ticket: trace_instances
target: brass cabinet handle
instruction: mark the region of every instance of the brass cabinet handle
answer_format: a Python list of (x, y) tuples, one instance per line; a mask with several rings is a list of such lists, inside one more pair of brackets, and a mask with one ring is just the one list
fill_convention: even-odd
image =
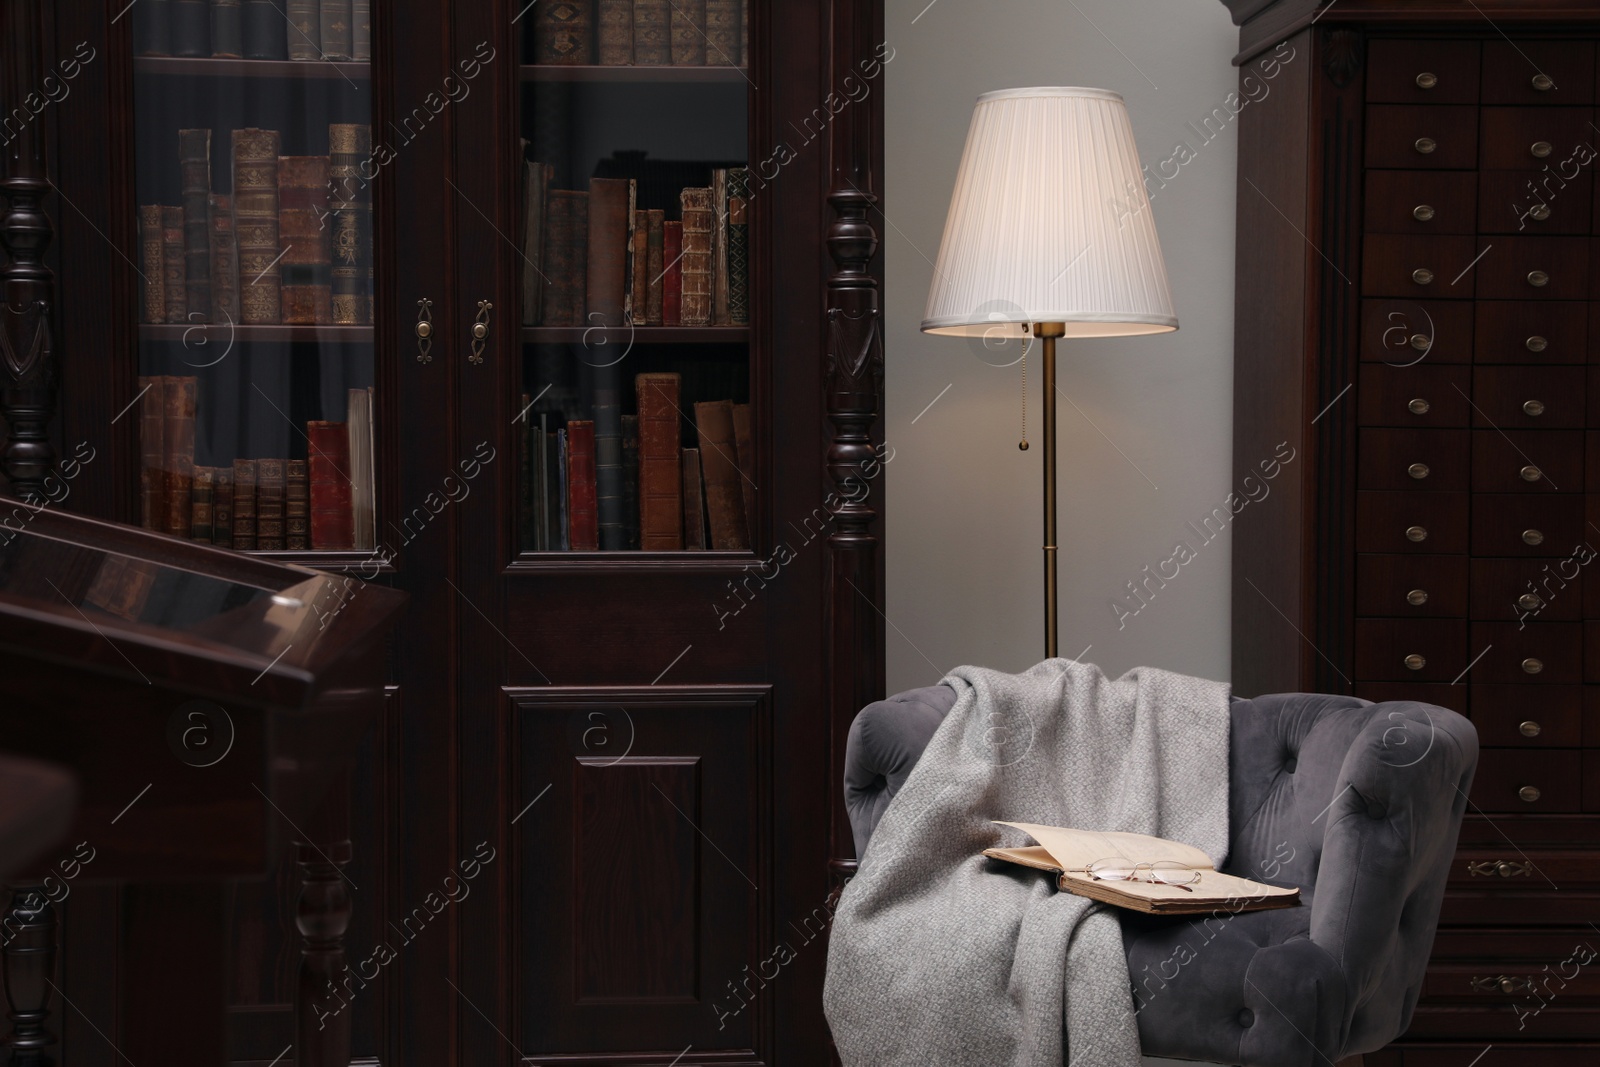
[(1520, 666), (1525, 673), (1532, 674), (1536, 674), (1541, 673), (1544, 668), (1543, 661), (1535, 657), (1527, 657), (1522, 661)]
[(1414, 525), (1406, 528), (1405, 535), (1408, 540), (1415, 543), (1419, 543), (1426, 540), (1428, 536), (1428, 532), (1426, 528), (1418, 525)]
[(1538, 801), (1542, 795), (1540, 789), (1535, 786), (1528, 785), (1521, 787), (1518, 791), (1518, 795), (1521, 800), (1528, 803), (1533, 803)]
[(1528, 992), (1533, 989), (1533, 980), (1526, 976), (1514, 976), (1499, 975), (1490, 977), (1473, 977), (1470, 981), (1470, 988), (1477, 992), (1499, 992), (1511, 995)]
[(1415, 80), (1415, 84), (1420, 88), (1424, 90), (1429, 90), (1435, 87), (1438, 83), (1438, 78), (1434, 73), (1428, 72), (1417, 73)]
[(1537, 221), (1543, 221), (1548, 219), (1551, 214), (1551, 209), (1548, 203), (1539, 202), (1528, 209), (1528, 216)]
[(1424, 463), (1413, 463), (1407, 469), (1407, 473), (1412, 479), (1419, 480), (1426, 479), (1430, 473), (1430, 469), (1428, 465)]
[(1517, 601), (1518, 606), (1523, 610), (1529, 612), (1540, 610), (1544, 605), (1543, 600), (1535, 594), (1529, 593), (1525, 593), (1520, 596)]
[(1421, 351), (1427, 351), (1432, 346), (1432, 337), (1419, 333), (1411, 336), (1409, 343), (1415, 349)]
[(1555, 85), (1554, 81), (1547, 75), (1543, 73), (1537, 73), (1531, 80), (1531, 84), (1534, 89), (1542, 92), (1551, 90)]
[(1518, 877), (1531, 877), (1533, 866), (1530, 862), (1501, 861), (1489, 861), (1468, 862), (1469, 877), (1489, 877), (1498, 876), (1503, 878)]
[(1537, 482), (1541, 480), (1543, 476), (1541, 470), (1537, 466), (1529, 464), (1521, 468), (1519, 474), (1523, 481), (1531, 482)]
[(1545, 351), (1548, 346), (1548, 342), (1545, 337), (1538, 335), (1531, 335), (1525, 341), (1525, 347), (1531, 352), (1539, 353)]
[(431, 349), (433, 330), (431, 311), (433, 303), (430, 299), (425, 298), (417, 300), (418, 314), (415, 329), (418, 345), (417, 361), (424, 364), (431, 363)]
[(1552, 153), (1552, 146), (1550, 142), (1541, 140), (1533, 143), (1530, 147), (1530, 154), (1536, 158), (1546, 158)]
[(1410, 412), (1417, 415), (1425, 415), (1430, 411), (1431, 405), (1429, 401), (1424, 398), (1416, 398), (1409, 401), (1407, 407)]
[(1522, 404), (1522, 409), (1525, 414), (1535, 417), (1542, 415), (1546, 409), (1545, 405), (1542, 401), (1534, 399), (1526, 401)]
[(1526, 277), (1529, 284), (1535, 287), (1543, 287), (1548, 284), (1549, 276), (1547, 272), (1539, 270), (1533, 270), (1528, 273)]
[(1420, 589), (1413, 589), (1408, 592), (1406, 596), (1407, 603), (1413, 606), (1420, 606), (1427, 603), (1429, 596), (1426, 590)]
[(490, 313), (493, 307), (492, 303), (486, 300), (479, 300), (478, 305), (478, 314), (471, 330), (472, 341), (469, 362), (475, 365), (480, 365), (484, 362), (483, 353), (489, 334)]
[(1414, 147), (1416, 151), (1422, 154), (1431, 154), (1436, 150), (1437, 144), (1434, 139), (1427, 137), (1420, 137), (1414, 143)]
[(1426, 658), (1419, 654), (1414, 653), (1406, 656), (1404, 660), (1405, 666), (1410, 670), (1420, 670), (1424, 668), (1426, 664)]
[(1521, 537), (1525, 544), (1532, 546), (1537, 546), (1543, 542), (1544, 536), (1541, 531), (1535, 528), (1530, 528), (1523, 531)]
[(1520, 723), (1518, 728), (1520, 733), (1526, 737), (1533, 738), (1539, 736), (1542, 731), (1541, 725), (1535, 721), (1529, 720)]
[(1430, 221), (1435, 217), (1435, 210), (1431, 205), (1421, 204), (1414, 207), (1412, 214), (1416, 220), (1425, 222)]
[(1423, 285), (1431, 284), (1435, 276), (1431, 270), (1424, 268), (1418, 268), (1413, 271), (1411, 275), (1412, 279), (1416, 284)]

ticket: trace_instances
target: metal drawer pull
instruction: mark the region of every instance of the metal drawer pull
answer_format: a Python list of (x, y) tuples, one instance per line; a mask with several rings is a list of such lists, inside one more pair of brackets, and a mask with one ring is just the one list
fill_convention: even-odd
[(1527, 280), (1530, 285), (1536, 287), (1543, 287), (1548, 284), (1549, 278), (1548, 273), (1540, 270), (1529, 271), (1527, 276)]
[(1436, 150), (1437, 146), (1436, 141), (1428, 137), (1420, 137), (1414, 143), (1415, 150), (1422, 154), (1431, 154)]
[(1528, 465), (1521, 468), (1519, 473), (1521, 478), (1525, 481), (1530, 482), (1537, 482), (1541, 480), (1543, 476), (1541, 471), (1536, 465)]
[(1470, 987), (1477, 992), (1500, 992), (1510, 995), (1531, 992), (1533, 988), (1533, 980), (1525, 976), (1508, 976), (1501, 975), (1490, 977), (1473, 977), (1470, 981)]
[(1535, 528), (1530, 528), (1523, 531), (1521, 537), (1525, 544), (1532, 546), (1536, 546), (1543, 543), (1544, 537), (1541, 531)]
[(1416, 220), (1426, 222), (1432, 220), (1435, 215), (1435, 210), (1432, 206), (1425, 204), (1421, 204), (1414, 207), (1412, 214)]
[(1414, 525), (1406, 528), (1405, 535), (1408, 540), (1415, 543), (1419, 543), (1426, 540), (1428, 536), (1428, 532), (1426, 528), (1421, 526)]
[(1526, 737), (1533, 738), (1539, 736), (1542, 731), (1541, 725), (1535, 721), (1529, 720), (1520, 723), (1518, 728), (1520, 733)]
[(1413, 653), (1406, 656), (1403, 662), (1407, 668), (1414, 671), (1423, 669), (1426, 664), (1426, 659), (1422, 655)]
[(1420, 88), (1424, 90), (1429, 90), (1435, 87), (1438, 83), (1438, 79), (1436, 75), (1430, 72), (1423, 72), (1417, 74), (1415, 78), (1415, 84)]
[(1531, 80), (1531, 84), (1534, 89), (1541, 92), (1548, 91), (1555, 87), (1555, 84), (1549, 76), (1543, 73), (1537, 73)]
[(1527, 657), (1521, 663), (1521, 667), (1524, 672), (1530, 674), (1536, 674), (1541, 673), (1544, 668), (1543, 662), (1539, 659), (1535, 657)]
[(1428, 594), (1425, 590), (1419, 589), (1413, 589), (1407, 593), (1406, 598), (1407, 603), (1413, 606), (1420, 606), (1424, 604), (1428, 601)]
[(1481, 861), (1468, 863), (1469, 877), (1487, 877), (1498, 876), (1503, 878), (1518, 877), (1531, 877), (1533, 866), (1530, 862), (1501, 861)]
[(483, 353), (489, 334), (490, 313), (494, 305), (486, 300), (480, 300), (477, 305), (478, 313), (471, 330), (471, 353), (468, 358), (469, 363), (480, 366), (484, 361)]
[(1423, 463), (1413, 463), (1407, 469), (1407, 473), (1412, 479), (1419, 480), (1426, 479), (1430, 473), (1430, 469), (1428, 465)]
[(1523, 403), (1522, 408), (1525, 414), (1535, 417), (1542, 415), (1546, 409), (1545, 405), (1542, 401), (1536, 400), (1528, 400)]
[(1528, 216), (1537, 221), (1543, 221), (1548, 219), (1552, 213), (1549, 204), (1540, 202), (1529, 208)]
[(1542, 796), (1540, 789), (1534, 786), (1529, 785), (1521, 787), (1518, 791), (1519, 798), (1525, 802), (1530, 803), (1537, 802)]
[(1412, 335), (1409, 342), (1412, 347), (1419, 351), (1425, 351), (1430, 350), (1433, 340), (1429, 335), (1419, 334)]
[(1530, 153), (1536, 158), (1546, 158), (1552, 153), (1552, 145), (1546, 141), (1539, 141), (1534, 143), (1530, 147)]
[(1420, 285), (1426, 285), (1431, 284), (1435, 277), (1433, 272), (1425, 268), (1418, 268), (1413, 271), (1411, 275), (1414, 282)]
[(1543, 599), (1533, 593), (1525, 593), (1520, 596), (1517, 601), (1518, 606), (1524, 611), (1531, 612), (1540, 610), (1544, 605)]
[(417, 301), (418, 315), (415, 325), (415, 335), (418, 341), (417, 362), (426, 364), (431, 362), (431, 348), (433, 332), (433, 325), (431, 319), (431, 310), (433, 303), (431, 299), (423, 298)]
[(1431, 407), (1429, 401), (1423, 398), (1415, 398), (1410, 400), (1407, 406), (1410, 412), (1417, 415), (1425, 415), (1430, 411)]
[(1537, 353), (1545, 351), (1548, 346), (1548, 342), (1545, 337), (1538, 335), (1532, 335), (1526, 339), (1525, 346), (1528, 351)]

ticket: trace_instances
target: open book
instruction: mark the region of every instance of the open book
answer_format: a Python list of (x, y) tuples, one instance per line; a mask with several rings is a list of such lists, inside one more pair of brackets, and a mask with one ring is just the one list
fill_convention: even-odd
[[(1282, 888), (1214, 871), (1209, 857), (1198, 848), (1174, 841), (1137, 833), (1088, 831), (1023, 823), (997, 822), (1024, 831), (1041, 844), (1029, 847), (984, 849), (983, 856), (1055, 873), (1061, 890), (1132, 910), (1161, 914), (1189, 914), (1218, 911), (1239, 912), (1298, 905), (1299, 888)], [(1126, 879), (1110, 881), (1091, 878), (1089, 866), (1105, 859), (1123, 860), (1130, 869), (1137, 864), (1174, 863), (1198, 872), (1198, 879), (1182, 886), (1147, 880)]]

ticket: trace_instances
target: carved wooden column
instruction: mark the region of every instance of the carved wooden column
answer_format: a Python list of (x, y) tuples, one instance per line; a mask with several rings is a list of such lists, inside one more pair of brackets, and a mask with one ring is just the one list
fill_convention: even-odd
[[(846, 735), (855, 713), (884, 694), (882, 624), (878, 596), (878, 539), (871, 528), (878, 514), (868, 501), (879, 485), (872, 434), (878, 415), (883, 375), (883, 352), (879, 284), (870, 269), (879, 244), (871, 215), (879, 201), (873, 191), (874, 115), (878, 85), (872, 94), (840, 111), (831, 128), (829, 200), (835, 214), (826, 241), (836, 269), (828, 281), (826, 378), (828, 413), (834, 429), (826, 463), (837, 497), (829, 539), (830, 581), (830, 767), (828, 785), (831, 814), (830, 883), (835, 896), (855, 870), (854, 846), (841, 787)], [(873, 0), (839, 0), (834, 4), (831, 87), (838, 88), (847, 76), (862, 77), (856, 64), (873, 54), (877, 44), (879, 5)]]
[(297, 843), (297, 866), (302, 877), (295, 924), (302, 938), (296, 995), (295, 1067), (348, 1067), (350, 1060), (353, 998), (359, 988), (358, 979), (346, 974), (344, 940), (353, 909), (349, 889), (343, 870), (352, 858), (352, 846), (348, 836), (348, 793), (344, 784), (335, 786), (320, 816), (308, 827), (311, 840)]
[(54, 231), (42, 203), (49, 186), (43, 119), (29, 101), (39, 101), (43, 46), (40, 0), (0, 0), (0, 114), (7, 118), (0, 131), (6, 165), (0, 183), (0, 242), (7, 254), (7, 262), (0, 266), (0, 288), (5, 302), (0, 311), (0, 413), (7, 426), (6, 442), (0, 452), (0, 470), (9, 482), (11, 494), (24, 498), (43, 497), (43, 483), (56, 461), (47, 430), (55, 408), (56, 369), (51, 326), (54, 298), (54, 276), (43, 260)]
[(58, 926), (56, 910), (41, 886), (15, 888), (0, 927), (3, 932), (3, 966), (5, 993), (13, 1030), (7, 1067), (51, 1067), (56, 1062), (50, 1050), (57, 1040), (46, 1026), (55, 977)]

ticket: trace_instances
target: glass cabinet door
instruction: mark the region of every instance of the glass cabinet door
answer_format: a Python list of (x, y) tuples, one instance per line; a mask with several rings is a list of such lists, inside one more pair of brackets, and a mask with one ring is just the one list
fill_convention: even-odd
[(236, 550), (303, 554), (326, 563), (333, 553), (369, 553), (376, 547), (373, 179), (370, 0), (245, 0), (234, 3), (144, 3), (133, 7), (135, 191), (139, 245), (139, 521), (147, 528)]

